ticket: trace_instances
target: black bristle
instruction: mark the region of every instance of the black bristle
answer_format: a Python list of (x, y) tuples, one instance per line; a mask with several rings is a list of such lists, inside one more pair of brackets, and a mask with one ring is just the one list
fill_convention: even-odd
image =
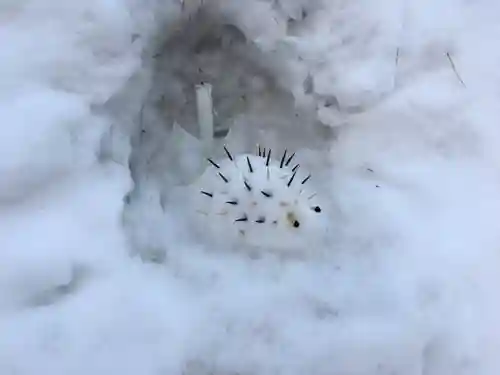
[(259, 144), (258, 146), (258, 155), (260, 158), (261, 154), (261, 148)]
[(280, 168), (283, 168), (284, 163), (286, 156), (287, 152), (286, 148), (281, 159), (280, 164)]
[(271, 149), (269, 149), (268, 156), (267, 154), (266, 166), (269, 166), (270, 159), (271, 153)]
[(301, 184), (305, 184), (311, 177), (311, 174), (309, 174), (301, 183)]
[(292, 170), (292, 172), (295, 172), (300, 166), (300, 164), (298, 164), (294, 166)]
[(222, 178), (225, 183), (228, 183), (229, 181), (223, 174), (219, 172), (218, 175)]
[(218, 169), (220, 169), (220, 166), (213, 161), (212, 159), (208, 158), (207, 160), (215, 167)]
[(295, 153), (293, 153), (287, 160), (285, 164), (285, 166), (288, 166), (294, 157), (295, 155)]
[(296, 174), (296, 170), (291, 177), (287, 184), (287, 187), (290, 187), (293, 180), (294, 180)]
[(247, 218), (246, 213), (244, 216), (240, 218), (235, 220), (235, 222), (244, 222), (248, 221), (248, 216)]
[(212, 198), (213, 196), (213, 194), (203, 191), (201, 191), (201, 193), (207, 196)]
[(227, 204), (236, 205), (238, 204), (238, 201), (236, 200), (231, 200), (233, 201), (228, 201), (226, 202)]
[(265, 197), (270, 198), (274, 195), (270, 192), (267, 192), (263, 190), (263, 191), (260, 192), (265, 196)]
[(264, 159), (266, 156), (266, 149), (264, 146), (262, 156)]
[(248, 191), (251, 191), (252, 189), (250, 185), (249, 185), (247, 181), (244, 181), (245, 186)]
[(265, 221), (265, 217), (262, 216), (260, 217), (256, 220), (256, 223), (265, 223), (266, 219)]
[(225, 145), (224, 148), (224, 149), (228, 157), (232, 162), (233, 160), (233, 158), (231, 154), (226, 147)]
[(247, 158), (247, 162), (250, 173), (253, 173), (253, 169), (250, 161), (248, 155)]

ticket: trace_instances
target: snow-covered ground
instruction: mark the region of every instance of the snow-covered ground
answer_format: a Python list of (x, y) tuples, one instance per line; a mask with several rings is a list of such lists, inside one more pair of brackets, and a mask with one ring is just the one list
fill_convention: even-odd
[[(500, 49), (500, 5), (493, 1), (439, 0), (204, 0), (91, 0), (85, 1), (3, 0), (0, 4), (0, 117), (3, 131), (0, 146), (0, 374), (264, 375), (268, 374), (355, 375), (496, 375), (500, 374), (500, 134)], [(215, 141), (210, 152), (223, 157), (222, 142), (229, 143), (234, 153), (248, 152), (258, 141), (276, 149), (291, 148), (310, 171), (329, 221), (330, 239), (320, 256), (306, 248), (301, 259), (253, 258), (244, 253), (228, 253), (197, 236), (187, 213), (193, 210), (187, 186), (204, 170), (206, 151), (198, 141), (193, 86), (203, 80), (213, 83), (216, 125), (231, 129), (226, 139)]]

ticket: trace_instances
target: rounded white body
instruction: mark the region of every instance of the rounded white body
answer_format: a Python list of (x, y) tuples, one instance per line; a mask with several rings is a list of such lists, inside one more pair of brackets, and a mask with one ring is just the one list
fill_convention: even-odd
[(290, 157), (279, 161), (264, 157), (249, 154), (245, 154), (215, 162), (210, 166), (193, 186), (195, 197), (195, 206), (197, 222), (203, 233), (209, 236), (218, 243), (239, 247), (249, 246), (260, 250), (284, 253), (300, 253), (313, 251), (325, 237), (327, 227), (324, 213), (315, 193), (307, 188), (312, 185), (308, 173), (304, 173), (293, 163), (285, 165)]

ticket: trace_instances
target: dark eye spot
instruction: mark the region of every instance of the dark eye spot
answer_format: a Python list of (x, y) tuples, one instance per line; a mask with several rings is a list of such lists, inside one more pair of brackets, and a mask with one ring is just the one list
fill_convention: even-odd
[(315, 212), (320, 213), (322, 211), (320, 207), (319, 206), (315, 206), (313, 209)]
[(293, 223), (293, 227), (298, 228), (300, 225), (299, 221), (295, 220)]

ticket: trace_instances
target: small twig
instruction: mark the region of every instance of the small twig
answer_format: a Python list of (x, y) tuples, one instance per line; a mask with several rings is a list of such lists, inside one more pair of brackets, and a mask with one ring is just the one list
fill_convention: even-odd
[(395, 62), (394, 80), (394, 89), (396, 88), (398, 79), (398, 69), (400, 53), (400, 47), (397, 47), (396, 51)]
[(214, 135), (214, 119), (213, 110), (212, 87), (209, 83), (202, 82), (195, 86), (195, 90), (197, 111), (197, 117), (200, 137), (206, 150), (209, 150), (213, 143)]
[(139, 126), (141, 130), (140, 140), (142, 141), (142, 138), (146, 131), (144, 127), (144, 113), (145, 105), (144, 103), (141, 107), (139, 114)]
[(446, 52), (446, 55), (455, 74), (457, 78), (460, 82), (465, 89), (466, 87), (466, 86), (459, 73), (458, 72), (454, 63), (449, 52)]

